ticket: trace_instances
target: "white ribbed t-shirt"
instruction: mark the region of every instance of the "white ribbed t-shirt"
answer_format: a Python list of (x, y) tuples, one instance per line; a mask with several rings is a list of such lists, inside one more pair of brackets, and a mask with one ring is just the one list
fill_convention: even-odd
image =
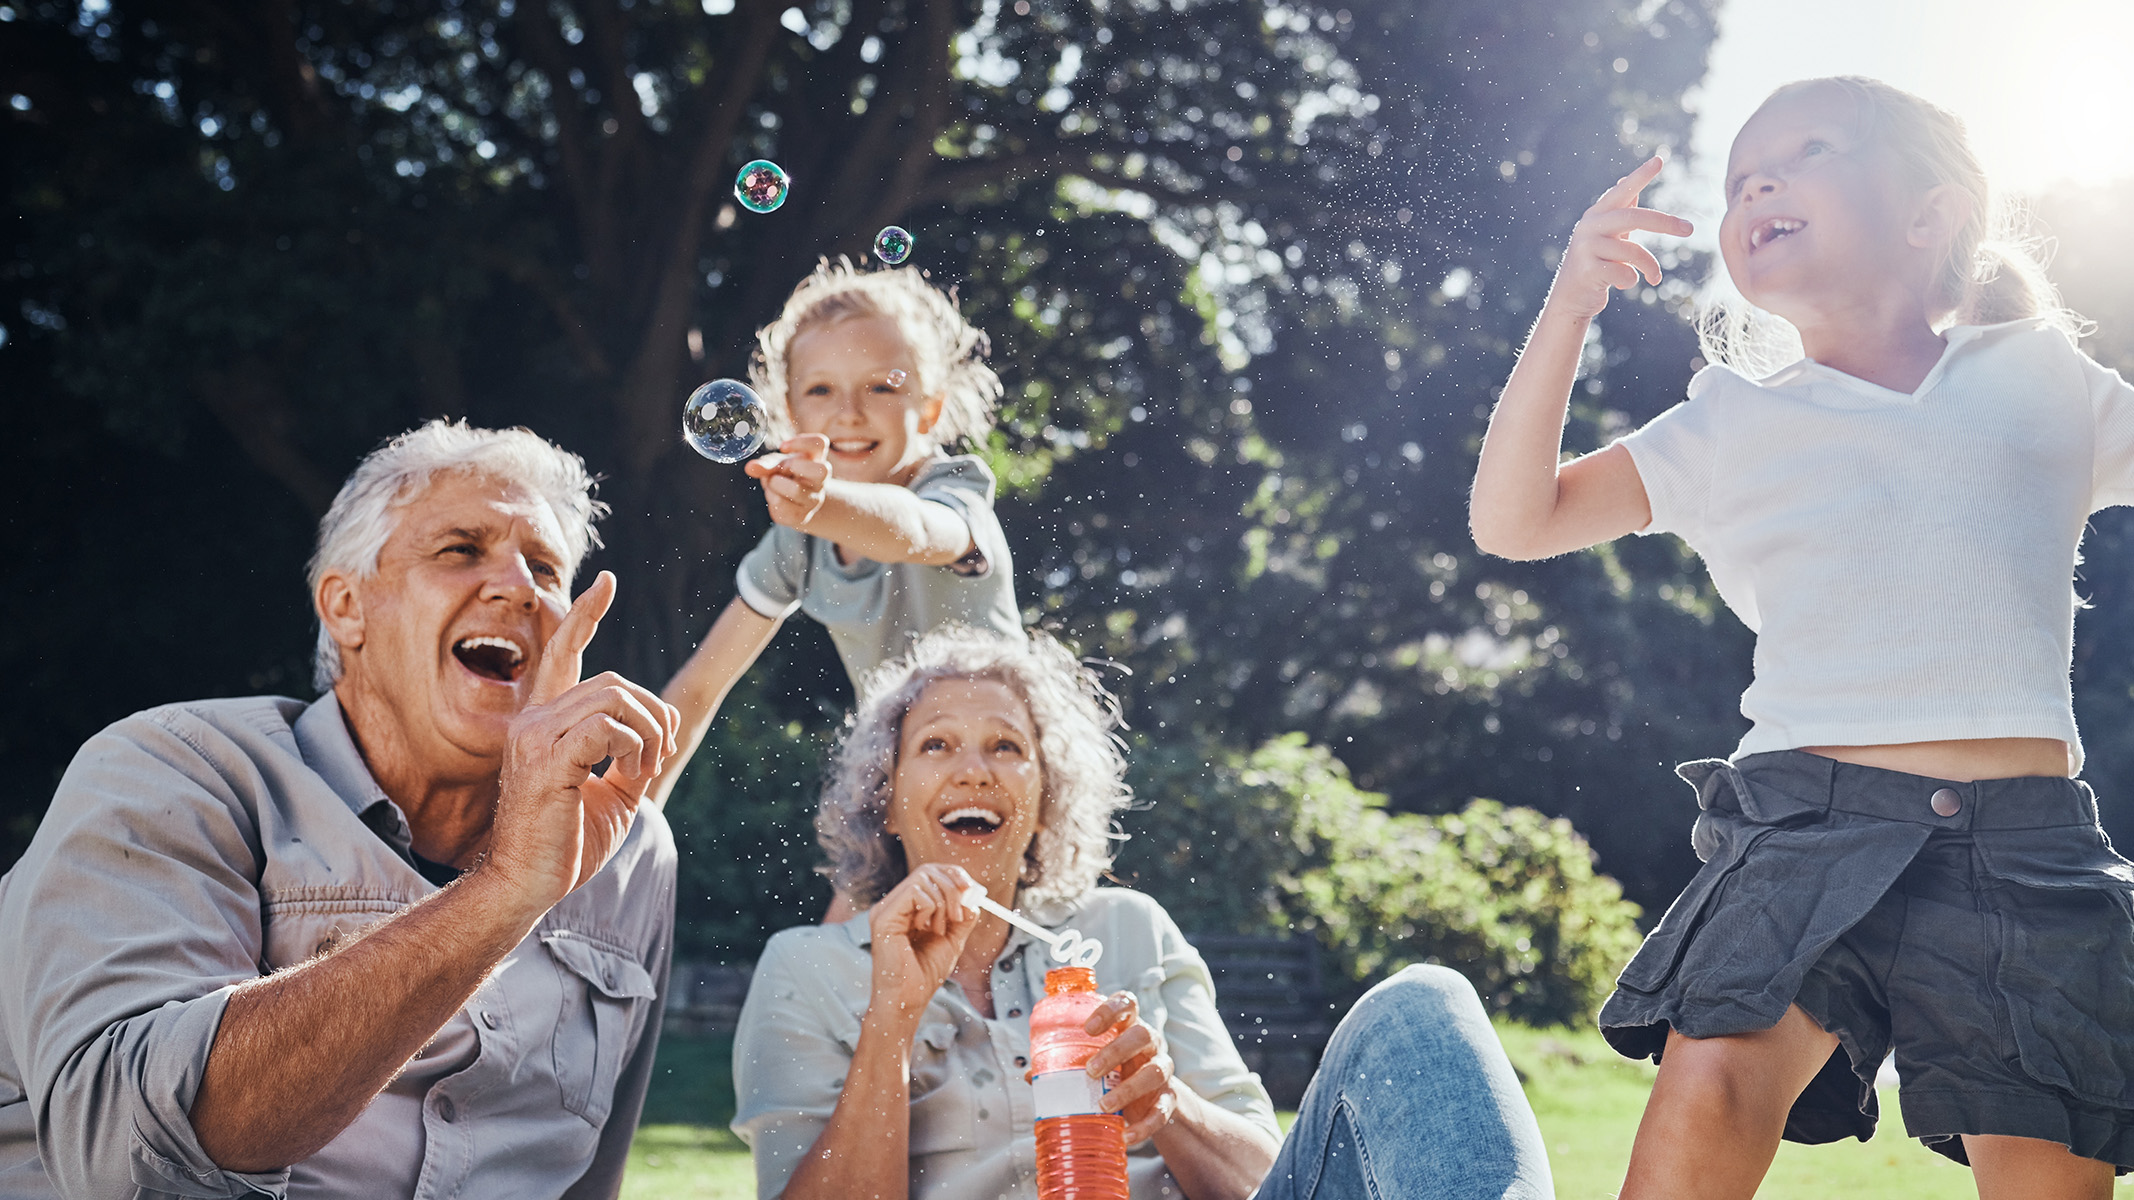
[(2134, 387), (2081, 353), (2063, 333), (2028, 322), (1950, 328), (1943, 357), (1912, 394), (1897, 393), (1805, 359), (1759, 382), (1717, 365), (1698, 372), (1685, 400), (1624, 439), (1649, 497), (1653, 520), (1643, 533), (1674, 532), (1702, 557), (1722, 598), (1757, 636), (1753, 678), (1740, 707), (1753, 724), (1734, 756), (1816, 745), (1862, 745), (1995, 737), (2046, 737), (2068, 742), (2077, 771), (2082, 761), (2070, 690), (2076, 550), (2090, 512), (2134, 501)]

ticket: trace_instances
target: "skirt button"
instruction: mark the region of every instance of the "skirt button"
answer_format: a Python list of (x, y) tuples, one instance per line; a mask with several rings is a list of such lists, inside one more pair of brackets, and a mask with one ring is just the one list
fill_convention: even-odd
[(1932, 793), (1929, 804), (1935, 814), (1942, 817), (1953, 817), (1961, 811), (1962, 801), (1958, 792), (1949, 788), (1941, 788)]

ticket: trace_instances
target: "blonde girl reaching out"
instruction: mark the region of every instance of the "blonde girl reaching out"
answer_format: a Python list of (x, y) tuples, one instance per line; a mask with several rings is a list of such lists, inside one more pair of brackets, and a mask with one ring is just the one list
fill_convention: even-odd
[(916, 269), (861, 271), (843, 260), (823, 263), (795, 289), (778, 318), (758, 332), (750, 379), (765, 402), (779, 452), (747, 463), (747, 473), (760, 481), (773, 524), (736, 573), (737, 594), (661, 695), (681, 713), (679, 748), (647, 796), (663, 804), (731, 688), (793, 612), (805, 613), (826, 627), (855, 689), (867, 674), (937, 627), (951, 623), (1021, 633), (1008, 546), (993, 507), (995, 477), (979, 457), (949, 453), (949, 447), (986, 436), (1003, 386), (985, 360), (988, 340)]
[(2134, 388), (2080, 353), (2041, 271), (1990, 246), (1988, 187), (1955, 117), (1872, 79), (1813, 80), (1779, 89), (1733, 143), (1719, 244), (1730, 279), (1749, 303), (1797, 330), (1805, 357), (1760, 379), (1714, 364), (1691, 381), (1688, 399), (1607, 449), (1558, 465), (1566, 406), (1586, 328), (1615, 289), (1660, 279), (1660, 264), (1633, 234), (1686, 235), (1689, 223), (1636, 204), (1662, 165), (1653, 159), (1611, 188), (1578, 222), (1551, 293), (1493, 415), (1476, 474), (1471, 527), (1482, 550), (1522, 560), (1560, 554), (1633, 533), (1675, 532), (1702, 556), (1722, 597), (1757, 635), (1753, 681), (1741, 703), (1752, 727), (1731, 758), (1681, 766), (1702, 807), (1692, 839), (1705, 865), (1623, 972), (1599, 1022), (1618, 1051), (1660, 1061), (1622, 1197), (1752, 1196), (1783, 1137), (1812, 1143), (1873, 1133), (1877, 1066), (1894, 1049), (1906, 1132), (1972, 1169), (1982, 1197), (2109, 1197), (2114, 1170), (2134, 1168), (2134, 865), (2114, 853), (2097, 822), (2071, 706), (2072, 564), (2089, 513), (2134, 500)]

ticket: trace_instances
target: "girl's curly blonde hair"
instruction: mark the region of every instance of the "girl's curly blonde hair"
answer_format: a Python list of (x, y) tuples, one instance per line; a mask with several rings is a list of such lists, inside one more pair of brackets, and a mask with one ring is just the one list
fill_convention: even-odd
[(905, 717), (930, 685), (943, 680), (985, 679), (1004, 683), (1024, 701), (1035, 723), (1042, 782), (1038, 831), (1026, 851), (1019, 895), (1028, 904), (1076, 899), (1095, 886), (1114, 858), (1116, 817), (1130, 805), (1119, 706), (1094, 673), (1060, 643), (1039, 631), (1022, 636), (951, 624), (922, 638), (902, 657), (880, 667), (862, 682), (860, 699), (834, 753), (815, 819), (817, 838), (829, 860), (823, 871), (839, 891), (861, 906), (872, 905), (910, 871), (900, 842), (888, 832), (887, 824)]
[(981, 440), (992, 427), (993, 413), (1004, 391), (1000, 378), (985, 361), (990, 340), (959, 313), (952, 288), (947, 294), (928, 283), (916, 267), (863, 271), (842, 255), (837, 260), (821, 259), (816, 269), (796, 287), (777, 318), (759, 330), (749, 369), (750, 381), (768, 409), (767, 441), (774, 446), (794, 433), (787, 397), (789, 352), (792, 341), (811, 326), (858, 316), (884, 316), (895, 322), (917, 358), (920, 394), (943, 399), (942, 415), (930, 434), (936, 445), (952, 446), (966, 439)]

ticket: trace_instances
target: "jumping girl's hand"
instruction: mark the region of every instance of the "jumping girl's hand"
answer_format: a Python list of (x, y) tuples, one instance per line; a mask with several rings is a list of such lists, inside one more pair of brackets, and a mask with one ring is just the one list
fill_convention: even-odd
[(1087, 1073), (1098, 1079), (1117, 1072), (1119, 1080), (1100, 1101), (1104, 1111), (1121, 1113), (1126, 1120), (1125, 1141), (1130, 1148), (1156, 1136), (1177, 1114), (1181, 1101), (1173, 1063), (1160, 1033), (1139, 1018), (1137, 999), (1129, 992), (1112, 993), (1086, 1020), (1084, 1028), (1091, 1036), (1111, 1032), (1113, 1038), (1088, 1061)]
[(883, 1023), (882, 1029), (908, 1043), (927, 1004), (950, 974), (981, 915), (977, 907), (963, 903), (962, 896), (975, 882), (961, 867), (927, 863), (912, 872), (874, 906), (870, 915), (872, 974), (870, 999), (865, 1021)]
[(823, 506), (826, 488), (831, 476), (831, 468), (827, 462), (828, 438), (820, 434), (802, 434), (788, 439), (779, 446), (780, 453), (751, 460), (744, 467), (745, 471), (762, 482), (771, 517), (778, 524), (804, 529)]
[(1694, 231), (1691, 222), (1661, 211), (1637, 206), (1639, 195), (1658, 176), (1664, 162), (1657, 154), (1603, 193), (1575, 225), (1545, 306), (1567, 315), (1589, 320), (1604, 310), (1611, 288), (1629, 290), (1642, 274), (1647, 284), (1658, 285), (1663, 272), (1654, 253), (1630, 239), (1638, 231), (1684, 236)]

